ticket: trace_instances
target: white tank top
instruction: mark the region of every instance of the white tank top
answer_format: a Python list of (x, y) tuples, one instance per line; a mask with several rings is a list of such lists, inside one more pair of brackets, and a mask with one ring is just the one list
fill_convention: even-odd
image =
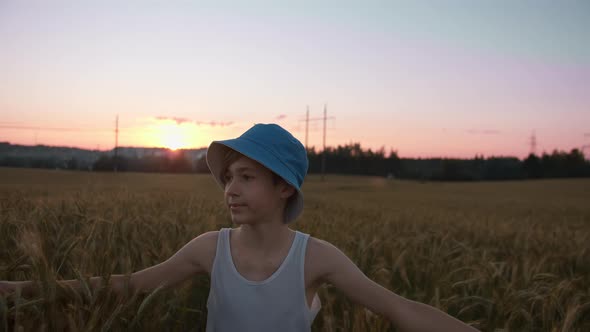
[(304, 276), (304, 259), (309, 235), (297, 231), (289, 251), (286, 257), (280, 266), (270, 277), (262, 281), (252, 281), (245, 278), (236, 270), (231, 254), (229, 236), (230, 228), (222, 228), (219, 233), (215, 258), (212, 266), (210, 291), (207, 303), (208, 312), (206, 332), (262, 332), (269, 331), (294, 332), (311, 331), (311, 325), (321, 306), (320, 298), (315, 294), (311, 308), (307, 305)]

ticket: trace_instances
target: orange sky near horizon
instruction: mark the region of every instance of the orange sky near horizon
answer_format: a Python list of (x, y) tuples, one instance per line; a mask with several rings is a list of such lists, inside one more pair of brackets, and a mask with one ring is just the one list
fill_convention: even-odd
[[(489, 138), (499, 137), (496, 133), (470, 133), (460, 129), (446, 128), (438, 130), (440, 139), (424, 134), (421, 140), (404, 140), (404, 134), (411, 138), (416, 129), (412, 128), (407, 133), (401, 130), (391, 135), (400, 139), (393, 142), (382, 136), (378, 130), (373, 134), (359, 133), (356, 139), (349, 139), (355, 135), (345, 134), (328, 123), (327, 130), (327, 145), (331, 146), (360, 143), (363, 148), (377, 150), (383, 147), (388, 155), (390, 150), (397, 151), (400, 157), (409, 158), (445, 157), (450, 158), (472, 158), (476, 155), (493, 156), (515, 156), (521, 158), (526, 156), (507, 153), (513, 149), (513, 142), (520, 139), (520, 145), (528, 145), (527, 137), (522, 137), (516, 130), (512, 134), (505, 132), (503, 136), (504, 141), (497, 141)], [(119, 146), (152, 147), (164, 147), (172, 149), (206, 148), (212, 140), (219, 140), (237, 137), (255, 123), (235, 123), (224, 126), (190, 122), (178, 123), (174, 120), (153, 119), (144, 119), (131, 126), (125, 124), (131, 119), (119, 116)], [(37, 144), (77, 147), (88, 149), (109, 150), (115, 146), (115, 121), (113, 118), (111, 130), (105, 127), (58, 127), (58, 121), (51, 121), (55, 125), (36, 129), (3, 129), (2, 134), (12, 133), (10, 142), (14, 144), (32, 145)], [(308, 140), (308, 146), (320, 151), (322, 146), (322, 126), (320, 122), (310, 125)], [(305, 145), (305, 129), (303, 121), (299, 126), (289, 126), (287, 119), (277, 119), (273, 120), (291, 132)], [(453, 153), (439, 153), (446, 150), (449, 145), (455, 146)], [(539, 143), (537, 155), (545, 151)], [(434, 128), (423, 128), (423, 130), (433, 132)], [(469, 144), (464, 144), (464, 140), (469, 140)], [(474, 144), (480, 149), (473, 149)], [(513, 139), (506, 139), (509, 135)]]

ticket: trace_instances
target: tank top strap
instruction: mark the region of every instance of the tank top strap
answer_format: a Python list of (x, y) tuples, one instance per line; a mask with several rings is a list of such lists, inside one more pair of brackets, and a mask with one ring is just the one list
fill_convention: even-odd
[(217, 244), (217, 249), (216, 247), (217, 253), (219, 253), (224, 249), (225, 245), (225, 238), (227, 235), (228, 228), (221, 228), (219, 231), (218, 239)]
[(309, 234), (301, 233), (303, 232), (296, 231), (296, 249), (296, 260), (301, 269), (303, 269), (308, 238), (309, 238)]
[(230, 228), (221, 228), (219, 232), (218, 236), (215, 261), (219, 261), (219, 264), (223, 264), (225, 267), (228, 263), (227, 259), (229, 252), (229, 234)]

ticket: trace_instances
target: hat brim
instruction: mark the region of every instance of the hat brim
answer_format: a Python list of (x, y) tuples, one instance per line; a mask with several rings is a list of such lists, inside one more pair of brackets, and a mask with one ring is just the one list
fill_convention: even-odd
[(294, 197), (290, 198), (284, 212), (284, 223), (288, 224), (292, 222), (302, 213), (304, 205), (303, 194), (296, 184), (297, 181), (292, 171), (278, 158), (271, 152), (251, 141), (242, 139), (231, 139), (220, 141), (213, 141), (208, 148), (206, 155), (206, 162), (215, 180), (222, 190), (224, 186), (222, 179), (223, 174), (221, 174), (225, 156), (229, 148), (251, 159), (256, 161), (282, 178), (296, 190)]

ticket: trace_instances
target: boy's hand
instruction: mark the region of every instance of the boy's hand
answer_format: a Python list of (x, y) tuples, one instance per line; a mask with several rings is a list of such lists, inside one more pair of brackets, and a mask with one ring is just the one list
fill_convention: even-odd
[(13, 293), (17, 290), (17, 288), (21, 287), (22, 282), (4, 281), (0, 281), (0, 296), (6, 296)]

